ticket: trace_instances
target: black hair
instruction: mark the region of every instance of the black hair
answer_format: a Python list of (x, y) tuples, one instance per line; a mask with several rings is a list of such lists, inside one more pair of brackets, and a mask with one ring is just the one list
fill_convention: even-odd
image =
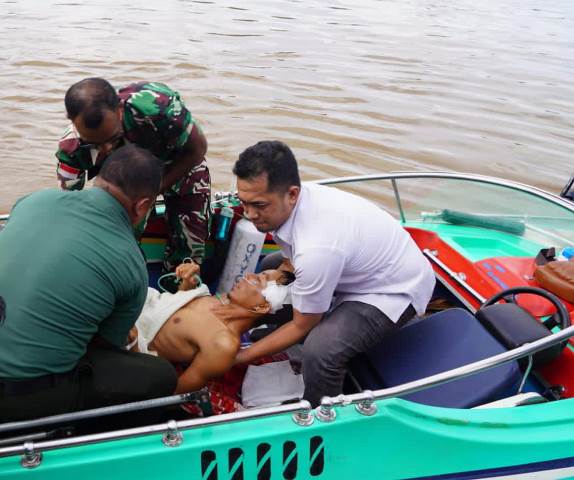
[(73, 121), (78, 115), (82, 114), (84, 123), (87, 128), (94, 129), (99, 127), (103, 119), (106, 110), (115, 111), (119, 105), (119, 98), (113, 86), (107, 81), (101, 78), (87, 78), (72, 85), (66, 92), (64, 100), (68, 118)]
[(288, 285), (294, 282), (296, 278), (294, 273), (291, 272), (286, 270), (279, 270), (281, 274), (281, 276), (278, 283), (281, 285)]
[(268, 191), (286, 191), (292, 186), (296, 186), (300, 187), (301, 184), (296, 160), (290, 148), (285, 144), (279, 141), (261, 141), (256, 144), (248, 148), (241, 153), (233, 168), (233, 172), (239, 179), (246, 180), (250, 180), (267, 173)]
[(159, 194), (162, 175), (162, 163), (149, 151), (136, 146), (131, 143), (113, 151), (106, 159), (99, 173), (99, 177), (120, 189), (128, 197), (133, 200), (137, 200), (143, 198), (154, 198)]

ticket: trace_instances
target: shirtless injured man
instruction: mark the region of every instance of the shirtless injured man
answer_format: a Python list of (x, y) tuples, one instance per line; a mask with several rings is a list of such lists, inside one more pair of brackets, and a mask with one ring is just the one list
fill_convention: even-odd
[(229, 293), (211, 296), (206, 285), (197, 285), (199, 267), (193, 263), (186, 263), (178, 266), (175, 273), (181, 282), (177, 293), (161, 293), (150, 287), (143, 310), (130, 336), (138, 341), (133, 350), (160, 356), (174, 363), (189, 363), (189, 366), (179, 378), (176, 393), (181, 394), (199, 390), (210, 380), (223, 374), (233, 366), (240, 344), (241, 334), (252, 328), (255, 321), (267, 313), (274, 313), (288, 302), (289, 290), (288, 284), (294, 280), (293, 273), (281, 270), (268, 270), (258, 274), (247, 274), (238, 281)]

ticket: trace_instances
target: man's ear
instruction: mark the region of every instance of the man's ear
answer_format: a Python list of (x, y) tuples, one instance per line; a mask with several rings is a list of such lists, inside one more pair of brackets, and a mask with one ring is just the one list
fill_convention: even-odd
[(298, 199), (300, 192), (300, 188), (301, 187), (297, 186), (292, 185), (294, 186), (290, 186), (287, 192), (289, 204), (293, 206), (295, 205)]
[(132, 207), (134, 216), (136, 217), (138, 223), (144, 219), (147, 215), (153, 205), (153, 200), (150, 198), (140, 198), (134, 203)]

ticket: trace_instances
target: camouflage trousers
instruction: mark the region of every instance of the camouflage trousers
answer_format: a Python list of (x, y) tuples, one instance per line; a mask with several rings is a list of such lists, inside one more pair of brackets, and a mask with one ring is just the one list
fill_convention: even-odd
[(209, 235), (211, 219), (211, 179), (205, 158), (201, 163), (188, 172), (188, 174), (175, 183), (169, 190), (163, 194), (166, 207), (166, 218), (168, 229), (168, 236), (166, 250), (164, 258), (164, 267), (165, 271), (171, 271), (187, 257), (191, 257), (198, 265), (202, 263), (205, 253), (205, 243)]

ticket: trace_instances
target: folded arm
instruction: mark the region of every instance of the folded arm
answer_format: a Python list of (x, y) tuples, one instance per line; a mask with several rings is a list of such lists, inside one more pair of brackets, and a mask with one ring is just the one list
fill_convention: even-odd
[(172, 163), (165, 168), (160, 191), (164, 192), (196, 166), (202, 162), (207, 152), (207, 141), (199, 126), (195, 124), (192, 129), (187, 141)]
[(215, 336), (214, 340), (207, 345), (200, 345), (200, 351), (194, 358), (187, 370), (179, 377), (175, 393), (178, 394), (186, 393), (198, 390), (204, 386), (210, 380), (223, 374), (232, 367), (240, 344), (238, 339), (229, 332), (223, 331)]

